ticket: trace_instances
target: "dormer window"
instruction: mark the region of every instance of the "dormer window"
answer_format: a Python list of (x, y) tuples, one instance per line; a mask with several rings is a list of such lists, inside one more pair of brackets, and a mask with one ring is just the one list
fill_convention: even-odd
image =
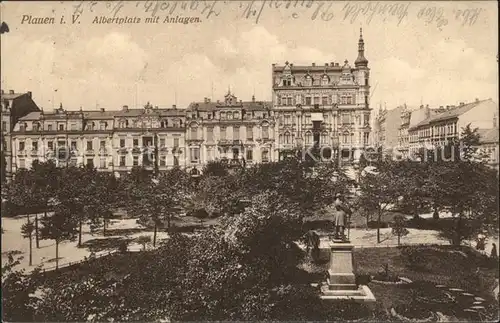
[(26, 131), (27, 126), (26, 123), (21, 123), (20, 126), (20, 131)]
[(224, 112), (220, 112), (220, 118), (221, 120), (225, 120), (226, 118), (226, 113)]
[(309, 75), (307, 75), (306, 78), (306, 86), (312, 86), (313, 84), (313, 78)]
[(38, 122), (34, 122), (33, 125), (33, 130), (35, 131), (39, 131), (40, 129), (40, 124)]
[(239, 119), (239, 112), (234, 112), (233, 119)]
[(324, 75), (321, 81), (321, 84), (324, 86), (329, 84), (329, 77), (326, 75)]

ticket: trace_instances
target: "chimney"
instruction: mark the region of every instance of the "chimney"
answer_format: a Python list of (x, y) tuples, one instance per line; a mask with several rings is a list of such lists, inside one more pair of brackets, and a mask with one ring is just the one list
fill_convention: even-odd
[(325, 66), (328, 67), (330, 65), (327, 63), (325, 63)]
[(208, 103), (209, 102), (207, 97), (204, 98), (204, 103)]
[(293, 67), (293, 63), (290, 63), (289, 66), (292, 67)]
[(252, 102), (255, 102), (255, 97), (256, 96), (252, 95)]
[(463, 106), (464, 104), (464, 102), (460, 102), (460, 104), (458, 105)]
[(100, 108), (101, 113), (102, 112), (105, 112), (105, 108)]
[(446, 105), (446, 109), (449, 109), (451, 107), (448, 105)]
[(272, 67), (275, 67), (277, 65), (274, 63), (273, 62)]
[(440, 106), (439, 109), (443, 109), (443, 106)]
[(335, 66), (338, 67), (339, 65), (339, 63), (335, 63)]
[(424, 108), (424, 105), (420, 105), (420, 108)]
[(312, 66), (315, 67), (317, 65), (314, 63), (312, 63)]
[(14, 90), (9, 90), (10, 95), (11, 94), (14, 94), (15, 93)]
[(334, 62), (331, 62), (330, 65), (332, 68), (334, 66)]
[(32, 98), (32, 92), (30, 91), (28, 91), (27, 94), (29, 98)]
[(176, 105), (175, 104), (171, 106), (173, 107), (171, 108), (176, 109)]
[(427, 103), (426, 108), (429, 108), (429, 104), (428, 105)]
[(123, 105), (122, 110), (123, 111), (128, 111), (128, 105)]
[(475, 98), (475, 101), (476, 103), (480, 101), (479, 100), (478, 98)]

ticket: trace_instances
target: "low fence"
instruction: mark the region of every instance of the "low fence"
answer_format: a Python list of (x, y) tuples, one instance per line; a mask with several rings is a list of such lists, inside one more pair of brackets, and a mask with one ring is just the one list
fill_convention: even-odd
[[(89, 261), (112, 255), (118, 252), (118, 250), (112, 250), (104, 253), (98, 254), (97, 254), (93, 257), (86, 257), (83, 259), (77, 261), (59, 264), (57, 268), (57, 269), (61, 269), (64, 268), (83, 263)], [(56, 266), (54, 264), (54, 266), (42, 268), (41, 271), (43, 273), (51, 271), (56, 270)]]

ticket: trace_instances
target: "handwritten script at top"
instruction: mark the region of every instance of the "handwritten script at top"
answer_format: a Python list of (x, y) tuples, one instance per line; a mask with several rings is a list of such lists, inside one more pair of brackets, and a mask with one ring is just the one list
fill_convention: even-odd
[[(207, 19), (217, 17), (225, 10), (236, 9), (237, 18), (251, 20), (258, 24), (265, 13), (270, 11), (279, 12), (295, 20), (304, 14), (312, 20), (329, 21), (336, 18), (340, 21), (355, 23), (362, 19), (368, 24), (376, 17), (380, 18), (383, 23), (388, 19), (393, 19), (399, 25), (406, 18), (410, 16), (429, 24), (434, 23), (439, 28), (448, 24), (448, 19), (455, 20), (463, 25), (472, 25), (477, 21), (482, 9), (454, 10), (447, 15), (442, 7), (429, 7), (424, 3), (412, 4), (411, 2), (359, 1), (346, 2), (342, 3), (333, 1), (305, 0), (262, 0), (232, 1), (210, 0), (190, 0), (187, 1), (79, 1), (74, 4), (74, 15), (81, 15), (87, 12), (111, 15), (115, 17), (119, 14), (123, 14), (124, 8), (131, 6), (153, 17), (160, 15), (179, 15), (183, 14), (190, 15), (201, 15)], [(336, 4), (336, 12), (332, 9)]]

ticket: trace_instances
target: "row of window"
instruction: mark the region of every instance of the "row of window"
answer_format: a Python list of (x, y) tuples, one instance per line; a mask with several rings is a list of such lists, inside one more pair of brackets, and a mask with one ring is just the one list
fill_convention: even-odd
[[(351, 105), (356, 103), (354, 95), (350, 94), (342, 94), (337, 102), (333, 101), (332, 96), (306, 96), (304, 104), (307, 106), (313, 105), (318, 105), (320, 104), (324, 106), (331, 105), (334, 103), (339, 103), (343, 105)], [(302, 104), (301, 99), (297, 99), (290, 95), (286, 96), (278, 97), (278, 105), (283, 106), (293, 106), (297, 104)]]
[[(39, 146), (37, 141), (32, 141), (31, 146), (31, 150), (35, 151), (38, 150)], [(25, 151), (26, 146), (24, 141), (19, 141), (19, 146), (18, 144), (19, 151)], [(86, 146), (87, 150), (93, 150), (94, 146), (93, 145), (93, 141), (87, 141)], [(50, 151), (54, 149), (54, 141), (47, 141), (47, 147)], [(72, 150), (77, 150), (77, 141), (71, 141), (70, 146)], [(62, 140), (57, 142), (57, 147), (65, 147), (67, 142)], [(101, 139), (100, 143), (99, 148), (102, 149), (106, 148), (106, 141)], [(159, 147), (165, 147), (165, 142), (166, 142), (165, 138), (161, 138), (159, 142)], [(174, 138), (173, 147), (179, 147), (179, 138)], [(120, 148), (125, 148), (126, 146), (125, 139), (120, 139)], [(139, 147), (139, 139), (135, 138), (133, 141), (133, 147)]]

